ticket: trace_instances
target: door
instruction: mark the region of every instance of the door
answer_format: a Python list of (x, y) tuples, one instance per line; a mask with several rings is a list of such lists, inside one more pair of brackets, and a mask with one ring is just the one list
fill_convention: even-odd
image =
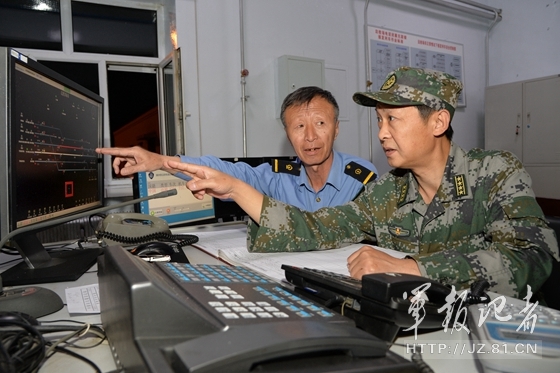
[(162, 148), (161, 150), (162, 154), (170, 155), (185, 154), (184, 139), (184, 127), (183, 122), (181, 66), (180, 55), (180, 49), (175, 49), (172, 53), (165, 58), (160, 64), (158, 68), (158, 84), (160, 115), (160, 131)]

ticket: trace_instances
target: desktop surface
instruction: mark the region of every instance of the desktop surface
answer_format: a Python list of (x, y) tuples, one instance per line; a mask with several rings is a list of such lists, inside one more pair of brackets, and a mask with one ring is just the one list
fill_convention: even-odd
[[(458, 331), (449, 331), (438, 330), (429, 332), (424, 331), (418, 334), (417, 338), (412, 335), (403, 335), (399, 336), (390, 350), (394, 353), (410, 360), (411, 356), (410, 345), (415, 344), (433, 344), (437, 343), (452, 346), (458, 343), (471, 343), (469, 336), (464, 330)], [(466, 372), (482, 372), (482, 368), (478, 366), (472, 354), (465, 354), (461, 356), (451, 356), (437, 352), (431, 353), (428, 347), (422, 355), (425, 362), (436, 372), (446, 372), (452, 370), (457, 373)], [(103, 373), (115, 372), (117, 368), (108, 342), (104, 340), (102, 344), (92, 349), (75, 351), (85, 356), (94, 362)], [(39, 373), (85, 371), (85, 365), (81, 362), (61, 354), (54, 354), (41, 369)], [(41, 285), (54, 291), (65, 300), (65, 288), (94, 284), (98, 283), (97, 266), (94, 266), (85, 274), (76, 281), (52, 283)], [(101, 323), (101, 314), (79, 315), (70, 315), (65, 307), (54, 314), (39, 318), (40, 321), (64, 320), (72, 320), (97, 324)], [(186, 255), (192, 264), (201, 264), (224, 265), (223, 261), (195, 247), (188, 246), (183, 248)], [(222, 231), (234, 226), (240, 226), (244, 224), (231, 224), (219, 225), (177, 228), (172, 231), (178, 234), (185, 233), (196, 234), (196, 232)]]

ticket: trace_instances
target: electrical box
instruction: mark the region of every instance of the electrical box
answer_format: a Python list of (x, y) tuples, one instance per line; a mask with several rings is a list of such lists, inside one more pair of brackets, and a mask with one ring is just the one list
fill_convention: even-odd
[(276, 117), (280, 119), (281, 106), (286, 96), (297, 89), (306, 86), (316, 86), (321, 88), (325, 88), (324, 60), (285, 55), (278, 58), (276, 62)]

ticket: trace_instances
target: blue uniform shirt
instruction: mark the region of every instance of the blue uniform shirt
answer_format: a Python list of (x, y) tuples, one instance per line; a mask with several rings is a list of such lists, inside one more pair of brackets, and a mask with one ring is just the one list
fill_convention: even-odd
[[(376, 169), (372, 163), (358, 157), (334, 151), (333, 164), (326, 183), (321, 190), (315, 192), (309, 182), (303, 166), (298, 162), (294, 162), (295, 167), (301, 167), (299, 174), (280, 172), (275, 172), (270, 164), (266, 163), (254, 167), (242, 162), (233, 163), (224, 161), (214, 156), (205, 156), (197, 158), (180, 156), (182, 162), (207, 166), (228, 174), (246, 182), (265, 195), (308, 211), (315, 211), (323, 207), (327, 207), (341, 205), (353, 199), (360, 193), (364, 186), (364, 182), (353, 176), (352, 172), (344, 173), (350, 168), (353, 161), (362, 167), (362, 176), (364, 171), (377, 173)], [(378, 175), (372, 175), (366, 182), (375, 180)], [(180, 178), (187, 180), (186, 176), (182, 174), (177, 174)]]

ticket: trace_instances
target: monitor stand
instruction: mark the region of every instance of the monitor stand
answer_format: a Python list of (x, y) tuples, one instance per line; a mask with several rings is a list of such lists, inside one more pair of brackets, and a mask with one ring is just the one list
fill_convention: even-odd
[(24, 262), (18, 264), (1, 273), (2, 281), (4, 286), (14, 286), (77, 280), (84, 273), (96, 263), (98, 255), (101, 253), (101, 249), (77, 249), (48, 253), (34, 233), (19, 236), (14, 239), (23, 258)]

